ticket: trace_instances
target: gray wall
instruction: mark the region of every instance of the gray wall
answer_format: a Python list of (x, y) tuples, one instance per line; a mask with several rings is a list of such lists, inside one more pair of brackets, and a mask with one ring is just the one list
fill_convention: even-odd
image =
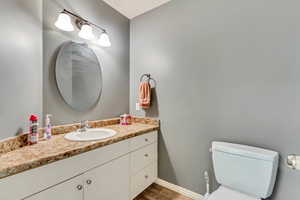
[(13, 136), (17, 133), (24, 131), (28, 131), (28, 121), (30, 114), (34, 114), (41, 115), (42, 111), (42, 1), (38, 0), (23, 1), (21, 0), (10, 0), (8, 1), (1, 1), (0, 12), (1, 13), (0, 24), (2, 25), (0, 33), (0, 83), (1, 87), (0, 91), (1, 95), (0, 114), (0, 119), (1, 123), (0, 130), (0, 139)]
[[(272, 199), (277, 200), (287, 199), (292, 200), (299, 199), (300, 172), (287, 169), (284, 164), (285, 157), (290, 153), (300, 153), (300, 55), (300, 14), (299, 10), (300, 2), (291, 0), (254, 0), (250, 1), (230, 0), (223, 1), (213, 0), (175, 0), (146, 14), (133, 19), (131, 23), (131, 62), (130, 66), (131, 84), (131, 114), (152, 116), (161, 118), (161, 134), (159, 142), (159, 177), (171, 182), (203, 194), (205, 190), (202, 172), (207, 169), (211, 169), (211, 160), (208, 150), (212, 141), (217, 140), (247, 144), (279, 151), (282, 158), (280, 165), (280, 171), (275, 193)], [(142, 73), (151, 73), (158, 83), (154, 95), (154, 107), (146, 113), (134, 110), (137, 97), (138, 79)]]
[[(53, 116), (52, 120), (54, 124), (59, 124), (82, 120), (90, 120), (114, 117), (119, 116), (120, 114), (129, 112), (129, 20), (100, 0), (46, 0), (43, 6), (44, 30), (43, 34), (44, 44), (43, 48), (44, 52), (44, 70), (43, 74), (44, 88), (44, 98), (43, 102), (44, 114), (51, 113)], [(102, 95), (98, 104), (92, 109), (86, 112), (78, 112), (74, 110), (64, 102), (57, 89), (54, 73), (55, 71), (55, 59), (60, 46), (63, 42), (71, 40), (78, 42), (84, 42), (77, 36), (78, 32), (68, 33), (58, 30), (54, 25), (57, 18), (58, 14), (64, 8), (70, 10), (107, 29), (113, 46), (107, 48), (103, 48), (93, 43), (89, 43), (90, 47), (95, 51), (99, 59), (102, 68), (103, 84)]]

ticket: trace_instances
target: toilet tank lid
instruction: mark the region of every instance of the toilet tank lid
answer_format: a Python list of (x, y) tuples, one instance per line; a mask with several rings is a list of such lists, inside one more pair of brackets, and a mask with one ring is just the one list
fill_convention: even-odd
[(217, 151), (230, 154), (238, 155), (251, 158), (253, 159), (257, 159), (262, 160), (269, 161), (273, 162), (278, 159), (278, 152), (273, 151), (260, 148), (256, 147), (249, 146), (245, 145), (237, 144), (222, 142), (213, 142), (212, 145), (212, 152)]

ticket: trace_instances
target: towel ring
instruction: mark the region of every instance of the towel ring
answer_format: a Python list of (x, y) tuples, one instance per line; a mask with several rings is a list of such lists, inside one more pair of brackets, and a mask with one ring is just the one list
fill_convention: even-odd
[(151, 77), (151, 74), (143, 74), (140, 78), (140, 82), (142, 82), (146, 76), (147, 79), (145, 80), (148, 82), (153, 81), (154, 85), (153, 87), (152, 85), (153, 89), (156, 85), (156, 81)]

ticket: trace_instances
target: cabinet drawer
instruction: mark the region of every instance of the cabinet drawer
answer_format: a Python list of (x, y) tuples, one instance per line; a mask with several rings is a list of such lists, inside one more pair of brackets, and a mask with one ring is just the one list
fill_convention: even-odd
[(142, 148), (138, 150), (131, 153), (131, 175), (134, 175), (141, 170), (154, 161), (157, 161), (157, 142), (155, 142)]
[(142, 192), (156, 180), (157, 176), (157, 162), (155, 161), (152, 163), (147, 167), (143, 170), (139, 172), (131, 178), (131, 197), (132, 199)]
[(154, 132), (150, 132), (150, 133), (135, 137), (130, 140), (130, 150), (133, 151), (142, 147), (148, 145), (157, 141), (157, 131), (152, 131)]

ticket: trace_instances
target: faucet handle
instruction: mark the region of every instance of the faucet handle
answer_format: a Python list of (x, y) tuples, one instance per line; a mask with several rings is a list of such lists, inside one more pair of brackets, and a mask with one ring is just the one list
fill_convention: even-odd
[(84, 120), (80, 121), (79, 133), (80, 132), (85, 132), (89, 127), (90, 129), (90, 127), (87, 120)]
[(86, 128), (91, 128), (90, 124), (89, 126), (89, 122), (90, 121), (86, 120), (85, 119), (84, 124)]
[(80, 128), (84, 127), (85, 123), (85, 121), (81, 120), (80, 122), (79, 120), (80, 126)]
[(82, 127), (89, 128), (90, 128), (89, 121), (87, 120), (84, 120), (80, 121), (80, 123), (81, 129)]
[(90, 124), (89, 126), (89, 121), (87, 120), (82, 120), (78, 123), (80, 124), (78, 131), (79, 129), (79, 132), (83, 132), (87, 131), (88, 128), (91, 128)]

